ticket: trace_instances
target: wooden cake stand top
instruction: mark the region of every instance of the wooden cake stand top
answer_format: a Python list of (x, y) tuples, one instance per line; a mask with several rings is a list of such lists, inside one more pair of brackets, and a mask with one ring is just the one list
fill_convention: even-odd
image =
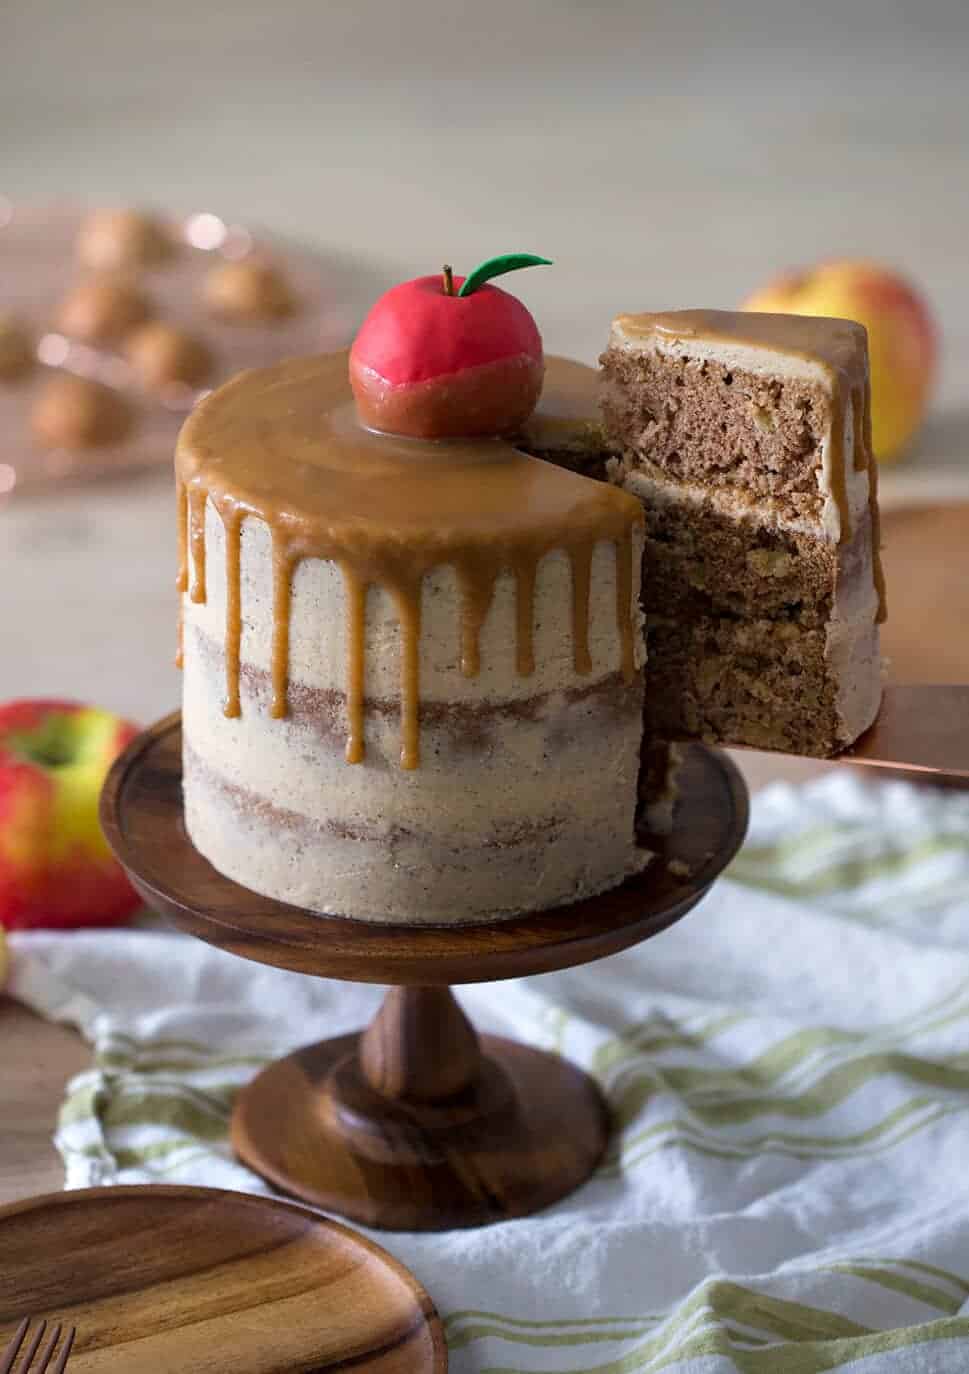
[(648, 838), (656, 857), (642, 874), (599, 896), (541, 912), (480, 924), (405, 927), (316, 914), (259, 895), (222, 876), (195, 850), (186, 833), (182, 818), (180, 715), (175, 712), (144, 733), (117, 759), (102, 795), (102, 823), (111, 846), (150, 905), (194, 936), (246, 958), (315, 975), (378, 983), (428, 985), (490, 981), (544, 972), (599, 959), (657, 934), (689, 912), (738, 850), (747, 826), (747, 795), (741, 776), (726, 755), (700, 745), (687, 746), (679, 781), (678, 821), (671, 835)]

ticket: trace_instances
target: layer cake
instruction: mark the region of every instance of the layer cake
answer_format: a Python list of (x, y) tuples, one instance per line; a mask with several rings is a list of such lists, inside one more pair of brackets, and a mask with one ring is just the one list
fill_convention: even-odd
[(298, 360), (242, 375), (200, 403), (184, 427), (177, 450), (181, 559), (185, 819), (193, 843), (224, 874), (265, 895), (319, 911), (400, 924), (487, 920), (576, 900), (614, 886), (650, 862), (648, 828), (670, 823), (672, 741), (697, 737), (819, 755), (836, 753), (872, 722), (881, 695), (877, 624), (882, 608), (864, 329), (846, 322), (687, 312), (618, 317), (602, 365), (600, 414), (593, 369), (549, 358), (541, 405), (514, 436), (471, 440), (407, 439), (365, 429), (353, 406), (345, 354)]
[[(399, 922), (467, 921), (550, 906), (602, 890), (643, 867), (650, 856), (635, 840), (643, 692), (640, 593), (643, 509), (631, 495), (526, 454), (508, 440), (432, 443), (374, 434), (358, 425), (343, 353), (244, 374), (201, 403), (183, 429), (177, 455), (182, 542), (185, 820), (193, 841), (218, 869), (257, 891), (313, 909)], [(551, 359), (546, 384), (547, 442), (563, 442), (575, 366)]]

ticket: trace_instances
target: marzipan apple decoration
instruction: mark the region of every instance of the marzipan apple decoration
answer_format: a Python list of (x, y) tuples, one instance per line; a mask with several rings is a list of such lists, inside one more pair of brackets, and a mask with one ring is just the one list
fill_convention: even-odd
[(377, 301), (365, 319), (350, 351), (349, 374), (358, 413), (365, 426), (389, 434), (425, 439), (473, 438), (514, 433), (536, 406), (543, 382), (544, 362), (541, 337), (532, 315), (516, 297), (488, 283), (492, 278), (523, 267), (548, 264), (549, 260), (526, 254), (508, 254), (485, 261), (466, 278), (455, 277), (448, 266), (441, 275), (421, 277), (395, 286)]

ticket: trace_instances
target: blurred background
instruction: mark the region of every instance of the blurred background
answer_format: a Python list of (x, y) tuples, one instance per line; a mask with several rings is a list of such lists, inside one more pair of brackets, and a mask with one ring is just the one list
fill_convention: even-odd
[[(457, 270), (514, 248), (554, 258), (555, 269), (527, 274), (516, 286), (541, 324), (547, 349), (595, 361), (615, 311), (690, 305), (734, 306), (781, 271), (831, 257), (877, 259), (909, 277), (941, 327), (940, 367), (929, 414), (911, 451), (885, 475), (896, 674), (943, 680), (969, 677), (966, 639), (969, 487), (969, 7), (964, 0), (817, 0), (813, 3), (611, 0), (489, 0), (488, 4), (310, 0), (133, 3), (129, 0), (47, 0), (0, 9), (0, 195), (10, 202), (130, 203), (266, 226), (323, 253), (324, 297), (348, 330), (383, 286), (453, 261)], [(87, 698), (146, 722), (174, 707), (174, 509), (169, 471), (161, 469), (79, 487), (68, 483), (0, 503), (0, 696), (57, 694)], [(752, 781), (814, 767), (747, 757)], [(0, 237), (0, 311), (6, 272)]]

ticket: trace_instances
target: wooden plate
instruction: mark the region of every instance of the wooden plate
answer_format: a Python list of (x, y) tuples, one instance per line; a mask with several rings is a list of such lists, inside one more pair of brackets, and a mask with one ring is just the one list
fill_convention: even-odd
[(84, 1190), (31, 1199), (0, 1209), (0, 1351), (23, 1315), (65, 1321), (78, 1327), (70, 1374), (206, 1374), (284, 1374), (350, 1367), (372, 1374), (443, 1374), (448, 1363), (442, 1327), (429, 1296), (408, 1271), (377, 1245), (345, 1227), (294, 1204), (204, 1188), (139, 1186)]
[(739, 772), (725, 754), (701, 745), (687, 745), (678, 781), (679, 795), (673, 833), (646, 839), (657, 856), (642, 873), (598, 896), (555, 908), (488, 923), (406, 927), (317, 914), (258, 895), (219, 874), (192, 845), (183, 826), (180, 715), (175, 712), (138, 737), (112, 766), (101, 796), (101, 822), (110, 845), (146, 902), (189, 933), (243, 957), (315, 975), (378, 983), (433, 985), (489, 981), (540, 973), (602, 958), (660, 933), (692, 909), (740, 847), (748, 822), (747, 793)]

